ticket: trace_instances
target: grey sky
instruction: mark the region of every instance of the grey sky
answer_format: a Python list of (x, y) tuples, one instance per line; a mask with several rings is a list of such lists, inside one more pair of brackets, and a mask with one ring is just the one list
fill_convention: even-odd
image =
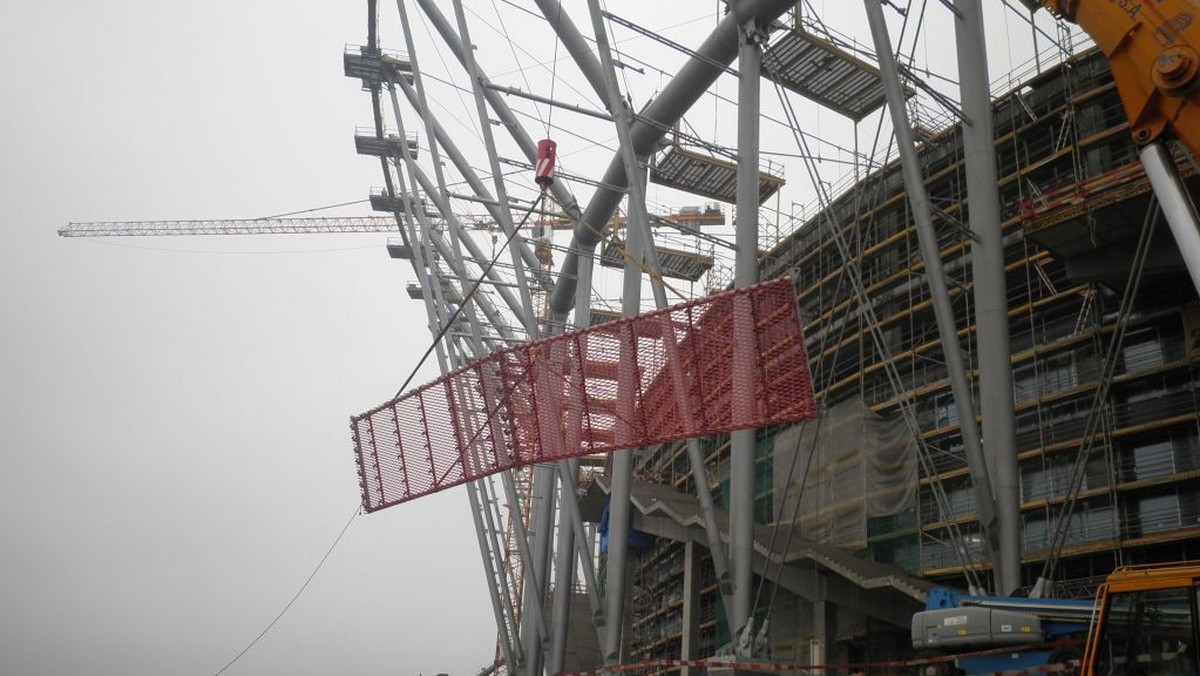
[[(211, 674), (253, 638), (295, 592), (358, 503), (347, 417), (389, 397), (429, 340), (416, 305), (401, 292), (408, 274), (384, 254), (382, 236), (81, 241), (59, 239), (54, 230), (70, 220), (251, 217), (364, 197), (379, 168), (353, 154), (352, 127), (370, 119), (366, 97), (340, 72), (343, 44), (363, 41), (365, 3), (223, 2), (146, 2), (5, 3), (0, 10), (0, 86), (5, 102), (0, 117), (0, 308), (4, 319), (0, 355), (0, 670), (7, 674)], [(494, 631), (465, 499), (456, 492), (356, 521), (314, 584), (273, 631), (229, 674), (468, 673), (490, 662)]]
[[(112, 0), (104, 3), (75, 1), (0, 5), (0, 290), (0, 673), (29, 675), (210, 675), (251, 640), (294, 594), (360, 500), (349, 445), (348, 417), (390, 397), (429, 341), (419, 306), (402, 292), (410, 272), (385, 256), (380, 236), (64, 240), (54, 233), (66, 221), (260, 216), (361, 198), (380, 181), (378, 165), (354, 155), (351, 133), (370, 119), (367, 96), (341, 72), (342, 45), (364, 41), (365, 3)], [(356, 520), (318, 578), (277, 627), (227, 674), (472, 673), (491, 661), (495, 630), (465, 495), (458, 489)], [(610, 153), (560, 140), (561, 157), (577, 172), (597, 176)], [(673, 3), (644, 23), (660, 27), (716, 13), (711, 3)], [(469, 118), (443, 120), (464, 145), (477, 145)], [(671, 37), (694, 45), (711, 24), (703, 21), (677, 31)], [(653, 73), (630, 85), (648, 97), (664, 80)], [(564, 100), (597, 106), (580, 82), (578, 94), (557, 90)], [(729, 128), (699, 115), (701, 130), (728, 137)], [(806, 118), (829, 133), (841, 121), (814, 113)], [(651, 198), (669, 205), (700, 201), (652, 191)], [(504, 83), (521, 85), (517, 71), (499, 67)], [(588, 34), (582, 2), (567, 3)], [(814, 193), (799, 188), (789, 199), (810, 202)], [(381, 11), (394, 26), (395, 7), (382, 1)], [(426, 69), (443, 69), (433, 54), (423, 57)], [(556, 113), (556, 124), (575, 124), (566, 113)], [(402, 46), (394, 30), (387, 46)], [(341, 213), (367, 213), (364, 204)], [(435, 376), (428, 366), (417, 383)]]

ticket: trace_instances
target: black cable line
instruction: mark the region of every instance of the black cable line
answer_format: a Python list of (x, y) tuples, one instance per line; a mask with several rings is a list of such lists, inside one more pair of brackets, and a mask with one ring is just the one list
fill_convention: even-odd
[(252, 641), (227, 663), (212, 675), (219, 676), (235, 663), (260, 641), (278, 622), (294, 604), (309, 585), (326, 562), (361, 510), (361, 506), (356, 506), (354, 511), (316, 566), (290, 600), (276, 616)]
[(346, 206), (365, 203), (370, 199), (360, 199), (356, 200), (306, 209), (276, 214), (258, 217), (250, 220), (263, 220), (287, 217), (299, 214), (308, 213), (336, 208)]
[(503, 246), (498, 249), (497, 253), (483, 270), (475, 283), (444, 324), (409, 375), (400, 387), (395, 396), (397, 399), (403, 393), (430, 355), (481, 286), (487, 275), (495, 265), (502, 254), (528, 220), (536, 208), (544, 201), (545, 191), (543, 191), (541, 198), (535, 201), (526, 212), (520, 222), (507, 237)]

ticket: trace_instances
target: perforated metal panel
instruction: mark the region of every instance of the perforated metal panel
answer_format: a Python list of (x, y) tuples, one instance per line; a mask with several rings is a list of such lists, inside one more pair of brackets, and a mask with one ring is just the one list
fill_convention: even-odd
[(631, 318), (617, 320), (500, 351), (351, 419), (364, 507), (371, 512), (510, 468), (812, 418), (816, 410), (792, 279), (780, 279)]

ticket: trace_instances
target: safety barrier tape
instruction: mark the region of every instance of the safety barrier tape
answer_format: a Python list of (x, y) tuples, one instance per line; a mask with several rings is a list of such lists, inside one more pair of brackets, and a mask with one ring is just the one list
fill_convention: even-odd
[[(690, 660), (680, 659), (659, 659), (619, 665), (613, 665), (587, 670), (561, 673), (556, 676), (594, 676), (627, 672), (641, 669), (690, 667), (730, 669), (763, 672), (794, 672), (838, 669), (862, 672), (872, 668), (904, 668), (932, 664), (944, 663), (966, 658), (1009, 653), (1030, 649), (1026, 646), (991, 649), (966, 653), (900, 661), (889, 661), (810, 665), (761, 662), (730, 662), (720, 658), (710, 658)], [(1020, 669), (981, 673), (974, 676), (1023, 676), (1070, 671), (1079, 665), (1077, 661), (1069, 660), (1058, 664), (1036, 666)]]

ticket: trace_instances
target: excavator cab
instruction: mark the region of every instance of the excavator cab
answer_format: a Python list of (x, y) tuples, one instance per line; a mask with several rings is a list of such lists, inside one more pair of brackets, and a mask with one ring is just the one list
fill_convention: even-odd
[(1099, 615), (1091, 630), (1083, 663), (1082, 676), (1199, 676), (1197, 656), (1200, 579), (1200, 565), (1182, 565), (1127, 567), (1114, 572), (1098, 592)]

